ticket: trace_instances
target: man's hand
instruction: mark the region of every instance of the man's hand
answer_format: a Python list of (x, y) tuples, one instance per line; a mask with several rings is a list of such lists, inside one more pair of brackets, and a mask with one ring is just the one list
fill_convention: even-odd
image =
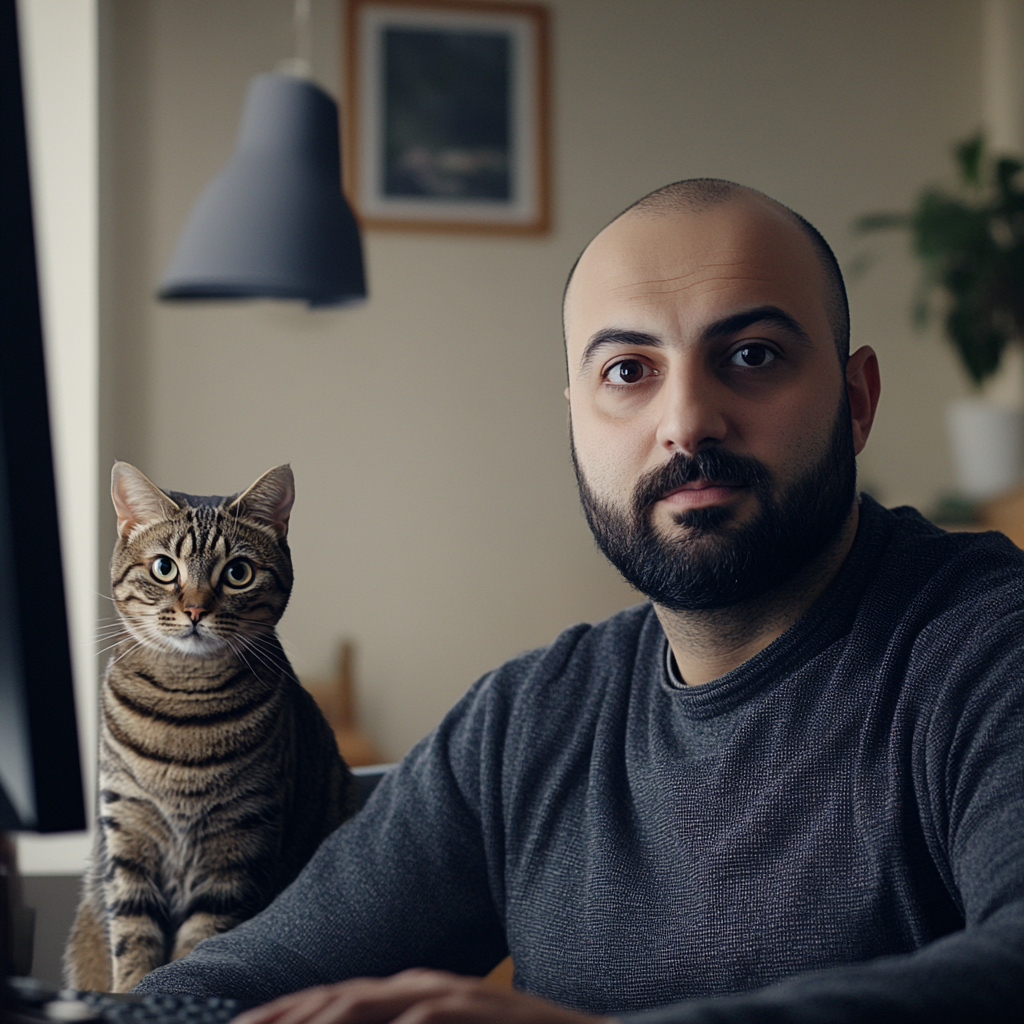
[(234, 1024), (399, 1024), (568, 1024), (590, 1024), (611, 1020), (570, 1011), (544, 999), (518, 992), (497, 990), (486, 985), (479, 979), (423, 969), (412, 969), (384, 979), (363, 978), (297, 992), (246, 1012), (236, 1018)]

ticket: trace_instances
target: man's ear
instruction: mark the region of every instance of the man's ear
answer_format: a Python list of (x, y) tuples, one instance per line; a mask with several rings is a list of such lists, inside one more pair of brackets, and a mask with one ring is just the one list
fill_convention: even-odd
[(117, 461), (113, 467), (111, 477), (111, 496), (118, 518), (118, 532), (120, 537), (127, 540), (132, 533), (153, 523), (165, 520), (180, 510), (179, 506), (135, 467), (125, 462)]
[(279, 539), (285, 537), (295, 496), (294, 477), (290, 466), (286, 464), (267, 471), (229, 506), (229, 510), (233, 510), (272, 529)]
[(863, 346), (849, 357), (846, 372), (846, 384), (850, 407), (855, 454), (859, 455), (866, 445), (877, 408), (880, 392), (880, 374), (877, 356), (871, 346)]

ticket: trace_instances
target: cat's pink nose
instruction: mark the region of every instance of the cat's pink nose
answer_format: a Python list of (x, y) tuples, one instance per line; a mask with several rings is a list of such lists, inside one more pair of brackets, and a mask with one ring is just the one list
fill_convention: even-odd
[(204, 615), (208, 614), (208, 609), (202, 606), (194, 605), (190, 605), (185, 608), (186, 613), (189, 614), (194, 623), (199, 621)]

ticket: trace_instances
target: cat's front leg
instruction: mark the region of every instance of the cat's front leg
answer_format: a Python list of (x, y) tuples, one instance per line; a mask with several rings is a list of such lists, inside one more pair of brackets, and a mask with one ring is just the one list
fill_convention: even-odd
[(103, 891), (111, 956), (112, 992), (128, 992), (147, 974), (166, 962), (167, 940), (164, 924), (167, 918), (166, 906), (159, 884), (159, 852), (153, 839), (143, 833), (129, 831), (119, 821), (111, 826), (111, 818), (101, 820), (105, 841), (102, 861)]
[(112, 984), (110, 951), (101, 889), (90, 879), (73, 924), (64, 955), (64, 979), (66, 987), (79, 990), (109, 991)]
[[(219, 828), (211, 835), (191, 833), (181, 854), (190, 853), (190, 862), (174, 904), (179, 925), (172, 944), (171, 961), (187, 955), (200, 941), (231, 929), (263, 908), (279, 888), (268, 888), (268, 867), (279, 860), (279, 832), (261, 821), (258, 828), (251, 827), (252, 814), (242, 816), (244, 824)], [(262, 811), (272, 822), (281, 817), (264, 805)]]
[(115, 993), (128, 992), (149, 973), (165, 963), (166, 940), (162, 928), (154, 918), (145, 914), (121, 916), (111, 921), (110, 932), (112, 950), (113, 980), (111, 991)]
[(198, 942), (213, 935), (226, 931), (235, 926), (242, 918), (221, 914), (216, 914), (204, 911), (192, 913), (177, 930), (170, 959), (175, 960), (188, 955)]
[(253, 914), (254, 881), (239, 863), (240, 844), (232, 832), (225, 832), (215, 841), (198, 844), (197, 857), (185, 880), (184, 893), (186, 900), (172, 947), (171, 960), (186, 956), (203, 939), (228, 930)]

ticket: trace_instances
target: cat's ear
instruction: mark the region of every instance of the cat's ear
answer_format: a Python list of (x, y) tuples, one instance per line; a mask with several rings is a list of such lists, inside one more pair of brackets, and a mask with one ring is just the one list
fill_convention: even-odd
[(137, 530), (168, 518), (180, 510), (179, 506), (135, 467), (125, 462), (117, 461), (113, 466), (111, 478), (111, 496), (118, 518), (118, 534), (126, 540)]
[(286, 464), (273, 468), (265, 473), (230, 505), (229, 509), (272, 528), (278, 538), (282, 538), (287, 534), (289, 519), (295, 496), (294, 479), (290, 466)]

